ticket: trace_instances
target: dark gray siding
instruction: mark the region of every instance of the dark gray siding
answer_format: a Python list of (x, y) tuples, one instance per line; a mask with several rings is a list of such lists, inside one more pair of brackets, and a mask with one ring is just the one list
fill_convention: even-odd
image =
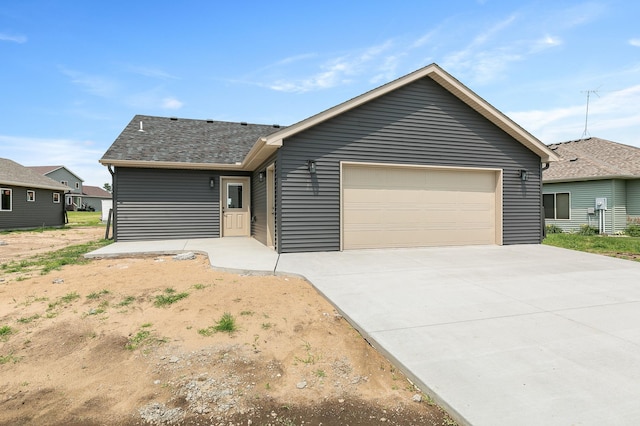
[[(114, 182), (115, 190), (115, 240), (120, 241), (219, 237), (220, 225), (220, 176), (238, 175), (233, 173), (211, 171), (189, 170), (123, 168), (119, 167), (116, 171)], [(215, 188), (210, 188), (209, 181), (212, 176), (215, 180)]]
[[(64, 212), (64, 192), (43, 189), (1, 185), (2, 188), (7, 188), (12, 190), (12, 211), (0, 211), (0, 229), (4, 230), (19, 229), (26, 229), (42, 227), (56, 227), (65, 225)], [(35, 190), (35, 202), (27, 202), (27, 190)], [(53, 192), (58, 192), (60, 195), (60, 203), (53, 203)]]
[[(503, 168), (503, 244), (539, 243), (541, 238), (540, 158), (429, 78), (424, 78), (298, 134), (286, 140), (278, 153), (279, 166), (278, 175), (280, 182), (278, 228), (279, 252), (332, 251), (340, 249), (340, 192), (339, 161), (343, 161), (471, 167)], [(307, 159), (317, 160), (317, 174), (311, 176), (306, 167)], [(518, 172), (523, 168), (529, 171), (529, 181), (521, 182)]]
[[(267, 189), (267, 182), (266, 171), (267, 167), (275, 161), (275, 155), (264, 163), (253, 172), (251, 186), (252, 190), (251, 194), (252, 218), (252, 236), (263, 244), (267, 244)], [(260, 183), (259, 176), (260, 172), (264, 173), (264, 180)]]

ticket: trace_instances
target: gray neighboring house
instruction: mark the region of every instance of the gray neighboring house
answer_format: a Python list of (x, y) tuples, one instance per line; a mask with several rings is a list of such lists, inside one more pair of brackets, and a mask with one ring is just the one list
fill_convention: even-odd
[(447, 245), (541, 243), (543, 223), (541, 212), (542, 164), (558, 158), (549, 148), (434, 63), (288, 127), (136, 115), (99, 161), (113, 173), (114, 233), (116, 241), (251, 236), (280, 253), (347, 250), (361, 248), (433, 246)]
[(0, 230), (30, 229), (44, 227), (55, 227), (64, 226), (65, 222), (64, 200), (65, 192), (69, 191), (68, 187), (42, 175), (9, 159), (0, 158)]
[(99, 187), (87, 185), (83, 185), (82, 204), (85, 209), (93, 211), (102, 211), (102, 200), (111, 200), (112, 198), (111, 193)]
[(57, 165), (55, 166), (29, 166), (29, 168), (41, 174), (65, 185), (68, 186), (70, 191), (67, 194), (65, 199), (66, 209), (75, 211), (83, 208), (83, 180), (65, 166)]
[[(552, 163), (548, 169), (543, 172), (543, 201), (546, 223), (555, 225), (567, 232), (579, 231), (581, 225), (590, 225), (600, 228), (604, 233), (613, 234), (623, 231), (629, 222), (640, 222), (640, 148), (622, 144), (595, 137), (548, 145), (560, 157), (560, 161)], [(598, 201), (606, 203), (598, 205)]]

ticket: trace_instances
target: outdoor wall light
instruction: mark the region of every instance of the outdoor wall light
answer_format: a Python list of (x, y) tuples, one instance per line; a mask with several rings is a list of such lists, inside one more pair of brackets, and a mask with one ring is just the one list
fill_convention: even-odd
[(520, 169), (520, 171), (519, 172), (521, 181), (527, 181), (528, 179), (528, 170), (524, 169)]
[(214, 188), (215, 186), (215, 180), (212, 176), (210, 179), (209, 186), (210, 184), (210, 188)]
[(307, 167), (311, 175), (316, 173), (316, 162), (312, 160), (308, 160), (307, 163)]
[(263, 182), (265, 177), (265, 173), (263, 172), (259, 172), (258, 176), (259, 182)]

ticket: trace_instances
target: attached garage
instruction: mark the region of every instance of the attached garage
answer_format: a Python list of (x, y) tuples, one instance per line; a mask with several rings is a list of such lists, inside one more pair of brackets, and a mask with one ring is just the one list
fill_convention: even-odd
[(501, 228), (502, 218), (501, 170), (464, 168), (397, 166), (377, 164), (346, 164), (342, 164), (342, 233), (343, 249), (461, 245), (502, 244)]

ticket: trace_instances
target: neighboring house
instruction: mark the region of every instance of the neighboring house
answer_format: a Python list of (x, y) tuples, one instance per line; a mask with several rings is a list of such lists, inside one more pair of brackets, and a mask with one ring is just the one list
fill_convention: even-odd
[(554, 152), (435, 64), (432, 64), (288, 127), (136, 115), (99, 161), (113, 173), (114, 233), (116, 241), (251, 236), (280, 253), (340, 250), (362, 248), (434, 246), (444, 245), (540, 243), (542, 237), (541, 196), (541, 163), (556, 160)]
[(56, 227), (65, 225), (64, 199), (65, 193), (69, 188), (28, 168), (8, 159), (0, 158), (0, 230), (28, 229), (42, 227)]
[(70, 190), (67, 194), (65, 200), (66, 209), (75, 211), (83, 208), (83, 180), (67, 168), (64, 166), (59, 165), (57, 166), (30, 166), (29, 168), (56, 181), (68, 186)]
[(543, 173), (543, 201), (546, 224), (553, 224), (568, 232), (578, 231), (581, 225), (590, 225), (600, 228), (603, 233), (610, 234), (623, 231), (629, 221), (640, 220), (640, 148), (626, 145), (594, 137), (584, 139), (548, 145), (562, 160), (553, 163)]
[(101, 188), (94, 186), (87, 185), (83, 185), (82, 204), (84, 209), (92, 211), (102, 211), (103, 200), (111, 200), (112, 198), (111, 193)]

